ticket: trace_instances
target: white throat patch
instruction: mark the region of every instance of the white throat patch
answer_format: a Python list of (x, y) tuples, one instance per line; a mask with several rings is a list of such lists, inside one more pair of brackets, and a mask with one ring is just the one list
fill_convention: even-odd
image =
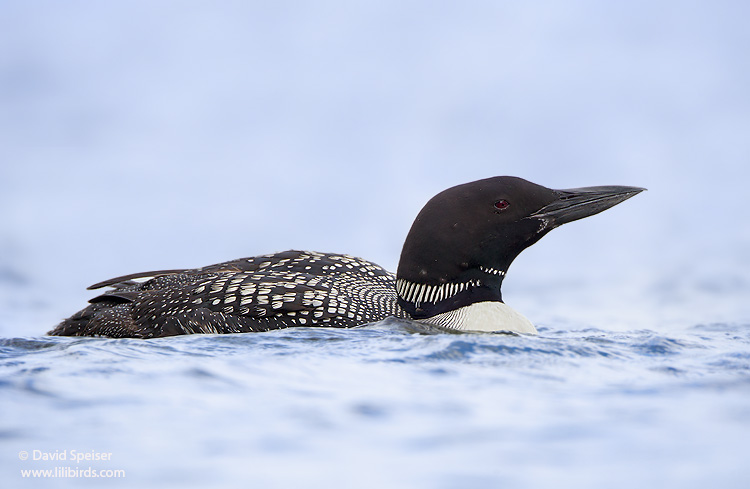
[(537, 334), (537, 330), (528, 319), (502, 302), (488, 301), (475, 303), (425, 319), (417, 321), (463, 331), (482, 331), (486, 332), (503, 331), (530, 334)]

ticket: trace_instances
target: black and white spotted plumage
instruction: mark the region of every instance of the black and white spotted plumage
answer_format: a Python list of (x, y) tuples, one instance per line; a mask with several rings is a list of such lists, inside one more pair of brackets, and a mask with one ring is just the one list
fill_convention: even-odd
[[(297, 326), (351, 327), (392, 317), (407, 317), (397, 303), (394, 275), (376, 264), (347, 255), (296, 251), (278, 253), (236, 260), (197, 269), (164, 271), (130, 275), (96, 284), (94, 288), (110, 286), (111, 290), (91, 300), (89, 306), (63, 322), (49, 334), (56, 335), (127, 337), (145, 338), (197, 333), (232, 333), (262, 331)], [(143, 283), (133, 279), (151, 277)]]

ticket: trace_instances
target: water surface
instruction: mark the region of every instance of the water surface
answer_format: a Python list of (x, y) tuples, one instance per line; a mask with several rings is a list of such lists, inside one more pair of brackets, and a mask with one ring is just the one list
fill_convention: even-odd
[[(606, 487), (747, 487), (750, 477), (746, 464), (750, 417), (750, 330), (746, 324), (700, 325), (663, 335), (648, 329), (620, 332), (596, 329), (562, 330), (542, 326), (538, 337), (501, 334), (452, 334), (420, 328), (409, 322), (390, 320), (350, 330), (307, 328), (232, 335), (198, 335), (148, 340), (40, 337), (0, 339), (0, 428), (3, 478), (19, 487), (48, 485), (44, 478), (22, 479), (20, 470), (62, 467), (124, 470), (125, 478), (107, 479), (105, 485), (173, 486), (322, 487)], [(109, 461), (33, 461), (34, 450), (53, 454), (57, 451), (111, 453)], [(70, 477), (62, 481), (72, 486), (103, 481)], [(29, 452), (29, 461), (18, 460), (19, 451)]]

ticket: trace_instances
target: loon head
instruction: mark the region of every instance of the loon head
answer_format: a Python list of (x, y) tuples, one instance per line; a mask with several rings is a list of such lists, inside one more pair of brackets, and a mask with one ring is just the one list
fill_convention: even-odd
[(436, 195), (421, 210), (407, 235), (398, 266), (396, 287), (400, 306), (415, 319), (426, 319), (478, 303), (491, 302), (502, 303), (501, 286), (509, 266), (519, 253), (536, 242), (555, 227), (599, 213), (641, 192), (643, 188), (620, 186), (606, 186), (559, 190), (550, 189), (516, 177), (501, 176), (481, 180), (452, 187)]

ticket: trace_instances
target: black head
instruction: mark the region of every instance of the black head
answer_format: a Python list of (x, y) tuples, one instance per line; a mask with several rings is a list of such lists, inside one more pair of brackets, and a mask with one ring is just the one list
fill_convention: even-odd
[(553, 190), (516, 177), (503, 176), (484, 179), (450, 188), (433, 197), (419, 213), (405, 241), (397, 273), (397, 287), (401, 306), (415, 318), (428, 317), (479, 301), (501, 301), (501, 284), (509, 266), (519, 253), (534, 243), (557, 226), (598, 213), (641, 192), (642, 188), (615, 186), (560, 190)]

